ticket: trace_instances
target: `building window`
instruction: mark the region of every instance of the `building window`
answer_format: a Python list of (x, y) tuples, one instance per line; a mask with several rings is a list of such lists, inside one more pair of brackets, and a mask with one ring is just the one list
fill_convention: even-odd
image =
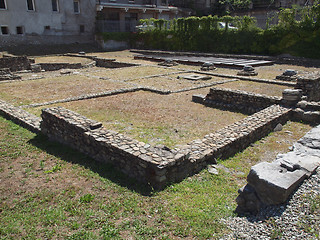
[(1, 26), (1, 34), (4, 35), (8, 35), (9, 33), (9, 28), (6, 26)]
[(59, 10), (58, 0), (52, 0), (52, 11), (54, 12), (58, 12)]
[(27, 9), (30, 11), (34, 11), (35, 9), (34, 4), (34, 0), (27, 0)]
[(6, 9), (6, 4), (5, 0), (0, 0), (0, 9)]
[(24, 34), (23, 33), (23, 27), (21, 26), (17, 26), (16, 29), (16, 33), (20, 35)]
[(85, 31), (85, 26), (84, 25), (80, 25), (80, 33), (84, 33)]
[(73, 3), (74, 9), (74, 13), (80, 13), (80, 4), (79, 0), (74, 0)]
[(46, 30), (50, 30), (50, 26), (44, 26), (45, 31)]

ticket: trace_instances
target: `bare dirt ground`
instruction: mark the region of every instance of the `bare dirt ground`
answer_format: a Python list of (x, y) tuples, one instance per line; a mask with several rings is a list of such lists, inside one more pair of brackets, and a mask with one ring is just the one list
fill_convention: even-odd
[(87, 64), (93, 61), (91, 59), (75, 57), (63, 56), (44, 56), (42, 57), (35, 57), (35, 63), (76, 63)]

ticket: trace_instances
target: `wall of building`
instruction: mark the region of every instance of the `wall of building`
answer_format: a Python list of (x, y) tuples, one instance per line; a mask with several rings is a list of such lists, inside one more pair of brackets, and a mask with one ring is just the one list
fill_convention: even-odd
[[(0, 26), (4, 26), (8, 28), (8, 34), (4, 34), (0, 30), (1, 38), (0, 45), (23, 43), (37, 44), (43, 42), (40, 36), (61, 36), (57, 40), (58, 42), (66, 36), (79, 36), (79, 39), (83, 36), (86, 40), (91, 39), (92, 41), (95, 28), (95, 17), (96, 15), (95, 0), (80, 0), (80, 12), (75, 14), (72, 0), (58, 0), (58, 11), (53, 11), (51, 0), (34, 0), (34, 11), (27, 10), (27, 0), (6, 0), (6, 9), (0, 11)], [(18, 34), (17, 27), (21, 27), (22, 31), (22, 34)], [(68, 44), (71, 39), (66, 38)], [(81, 43), (81, 38), (77, 41)], [(54, 43), (55, 38), (52, 38)], [(33, 42), (32, 39), (36, 39)], [(81, 30), (81, 25), (83, 26)]]
[(98, 10), (97, 17), (98, 15), (97, 27), (100, 32), (129, 32), (136, 31), (136, 25), (138, 25), (140, 19), (146, 19), (151, 18), (160, 19), (164, 19), (168, 20), (182, 16), (177, 8), (168, 6), (168, 0), (136, 0), (131, 2), (126, 0), (119, 0), (115, 2), (112, 2), (108, 0), (102, 0), (98, 2)]

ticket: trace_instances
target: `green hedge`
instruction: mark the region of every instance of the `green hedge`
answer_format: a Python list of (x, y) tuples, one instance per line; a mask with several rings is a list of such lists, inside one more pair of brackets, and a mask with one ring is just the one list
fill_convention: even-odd
[[(319, 0), (317, 0), (312, 7), (283, 9), (279, 13), (279, 23), (273, 26), (269, 26), (265, 31), (255, 26), (255, 19), (248, 16), (238, 17), (224, 16), (220, 18), (216, 16), (180, 18), (168, 21), (161, 19), (149, 19), (141, 20), (141, 24), (145, 24), (150, 27), (146, 30), (138, 33), (132, 38), (135, 43), (139, 42), (140, 46), (147, 48), (168, 50), (189, 51), (214, 52), (218, 53), (259, 54), (278, 55), (276, 54), (287, 53), (294, 55), (315, 58), (320, 58), (320, 7)], [(302, 16), (300, 21), (295, 20), (296, 13)], [(218, 24), (222, 22), (226, 24), (224, 28), (219, 28)], [(238, 28), (234, 29), (229, 28), (229, 23)]]

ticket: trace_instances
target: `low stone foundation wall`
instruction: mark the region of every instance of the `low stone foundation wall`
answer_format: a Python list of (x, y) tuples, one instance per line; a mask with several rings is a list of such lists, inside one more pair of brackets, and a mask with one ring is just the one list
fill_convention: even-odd
[(270, 106), (274, 104), (281, 104), (281, 97), (275, 97), (277, 96), (272, 97), (265, 95), (257, 94), (236, 90), (217, 88), (211, 88), (210, 91), (205, 98), (203, 103), (208, 106), (215, 107), (221, 107), (233, 110), (240, 111), (248, 113), (253, 113)]
[(123, 62), (119, 62), (115, 61), (115, 59), (96, 58), (95, 58), (93, 59), (96, 61), (96, 65), (97, 67), (114, 68), (119, 68), (135, 66), (140, 66), (140, 64), (127, 63)]
[(126, 174), (140, 181), (149, 183), (154, 187), (160, 189), (171, 182), (176, 182), (203, 169), (208, 163), (213, 162), (218, 158), (225, 158), (243, 149), (253, 142), (268, 134), (279, 122), (283, 123), (288, 120), (291, 109), (286, 108), (274, 105), (245, 119), (206, 136), (201, 140), (196, 140), (180, 148), (170, 149), (166, 147), (159, 148), (135, 140), (118, 133), (104, 129), (101, 124), (86, 118), (78, 114), (63, 108), (59, 108), (43, 109), (42, 116), (41, 131), (52, 139), (68, 145), (90, 156), (94, 159), (103, 162), (108, 162), (113, 164)]
[(6, 80), (10, 80), (21, 79), (21, 77), (17, 75), (13, 74), (12, 73), (9, 68), (3, 68), (1, 69), (0, 67), (0, 81)]
[(42, 109), (42, 118), (41, 129), (43, 133), (53, 140), (57, 141), (70, 146), (90, 156), (94, 159), (103, 162), (112, 164), (126, 174), (142, 182), (149, 183), (157, 187), (160, 186), (165, 172), (161, 169), (161, 163), (165, 157), (168, 159), (173, 158), (173, 152), (153, 147), (148, 144), (142, 143), (118, 133), (104, 129), (100, 123), (86, 118), (78, 114), (63, 108), (57, 107), (58, 108)]
[(310, 73), (303, 75), (299, 75), (297, 78), (297, 83), (295, 88), (297, 89), (301, 89), (304, 96), (305, 95), (306, 96), (308, 101), (320, 101), (320, 90), (319, 92), (320, 86), (320, 73), (318, 72), (313, 72), (315, 73)]
[(37, 64), (40, 65), (42, 70), (49, 71), (54, 71), (64, 69), (78, 69), (83, 68), (82, 64), (80, 63), (41, 63)]
[(0, 68), (8, 68), (13, 72), (23, 70), (30, 70), (31, 68), (31, 63), (29, 59), (25, 56), (18, 56), (20, 57), (12, 56), (14, 57), (9, 56), (11, 57), (6, 57), (0, 58)]
[(33, 132), (38, 133), (40, 132), (40, 123), (41, 119), (33, 115), (18, 107), (15, 107), (8, 103), (4, 101), (0, 100), (0, 115), (28, 129)]

